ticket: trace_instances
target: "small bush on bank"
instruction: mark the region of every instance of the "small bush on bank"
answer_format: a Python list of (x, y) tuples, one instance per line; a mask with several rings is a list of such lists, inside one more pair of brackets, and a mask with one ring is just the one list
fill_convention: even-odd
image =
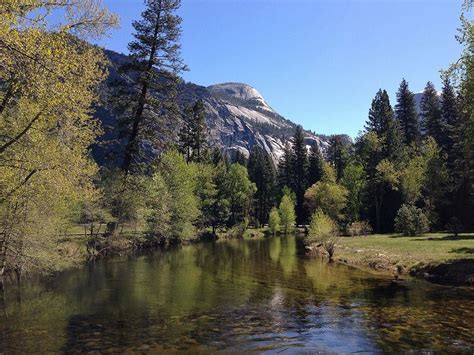
[(423, 234), (429, 230), (429, 222), (427, 218), (422, 209), (416, 207), (416, 206), (404, 204), (398, 211), (395, 220), (395, 230), (399, 233), (401, 233), (405, 236), (415, 236)]
[(311, 221), (308, 232), (308, 235), (306, 239), (306, 244), (316, 244), (324, 249), (327, 253), (330, 260), (332, 260), (334, 254), (336, 249), (336, 244), (338, 237), (338, 227), (336, 223), (325, 213), (318, 209), (313, 215)]
[(225, 234), (225, 238), (230, 239), (238, 239), (243, 238), (245, 233), (248, 228), (249, 225), (249, 221), (246, 217), (242, 222), (234, 226)]
[(347, 234), (351, 236), (355, 236), (368, 235), (373, 233), (373, 230), (371, 226), (368, 221), (354, 221), (354, 222), (350, 224), (347, 228)]

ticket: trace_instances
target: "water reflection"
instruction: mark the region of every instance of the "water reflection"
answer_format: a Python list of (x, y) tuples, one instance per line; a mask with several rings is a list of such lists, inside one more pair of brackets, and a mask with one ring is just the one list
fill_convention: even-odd
[(419, 282), (402, 285), (392, 283), (390, 279), (340, 265), (301, 256), (301, 244), (293, 237), (240, 241), (230, 241), (179, 247), (173, 250), (121, 258), (90, 264), (86, 268), (65, 273), (53, 280), (24, 283), (21, 290), (21, 302), (17, 299), (15, 287), (6, 289), (4, 309), (0, 314), (0, 352), (25, 352), (148, 351), (181, 350), (199, 351), (220, 350), (296, 351), (396, 351), (414, 349), (449, 351), (473, 349), (474, 297), (471, 290), (440, 287)]

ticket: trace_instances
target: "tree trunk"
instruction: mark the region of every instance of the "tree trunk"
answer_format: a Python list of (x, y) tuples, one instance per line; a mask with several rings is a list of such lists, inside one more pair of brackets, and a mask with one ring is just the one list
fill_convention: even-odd
[[(146, 79), (143, 84), (134, 119), (131, 132), (129, 138), (125, 151), (124, 160), (122, 164), (122, 171), (129, 172), (131, 166), (133, 155), (137, 149), (138, 143), (139, 127), (143, 119), (143, 113), (146, 102), (146, 98), (148, 93), (149, 82), (149, 78)], [(158, 12), (157, 18), (153, 35), (153, 42), (148, 59), (147, 68), (144, 74), (148, 76), (148, 73), (153, 69), (154, 61), (156, 55), (157, 49), (157, 40), (159, 28), (159, 24), (161, 20), (161, 12)], [(161, 7), (161, 1), (160, 4)]]

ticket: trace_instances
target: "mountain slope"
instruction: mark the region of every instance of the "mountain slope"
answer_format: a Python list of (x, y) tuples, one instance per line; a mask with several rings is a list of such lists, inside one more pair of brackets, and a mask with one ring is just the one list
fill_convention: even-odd
[[(296, 125), (275, 112), (256, 89), (246, 84), (238, 83), (226, 83), (214, 85), (207, 87), (201, 86), (191, 83), (181, 83), (178, 88), (178, 102), (182, 108), (193, 103), (199, 99), (203, 100), (206, 110), (206, 119), (209, 130), (209, 139), (211, 146), (216, 146), (224, 150), (229, 156), (233, 156), (237, 150), (247, 155), (255, 145), (259, 146), (269, 153), (276, 164), (281, 155), (285, 143), (290, 140)], [(128, 60), (126, 56), (110, 51), (106, 51), (111, 63), (109, 79), (104, 88), (105, 92), (117, 76), (117, 67)], [(105, 136), (108, 140), (113, 139), (111, 128), (117, 124), (115, 116), (109, 111), (101, 109), (97, 111), (97, 117), (102, 120), (105, 127)], [(306, 143), (311, 146), (315, 141), (324, 152), (328, 144), (326, 139), (306, 131)], [(177, 133), (182, 123), (176, 124), (171, 122), (167, 126)], [(95, 155), (99, 162), (104, 159), (105, 154), (96, 148)]]

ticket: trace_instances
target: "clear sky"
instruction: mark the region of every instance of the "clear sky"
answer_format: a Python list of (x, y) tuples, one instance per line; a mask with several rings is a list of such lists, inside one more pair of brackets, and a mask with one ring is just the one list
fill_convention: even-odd
[[(208, 85), (225, 82), (244, 82), (257, 88), (276, 111), (307, 129), (326, 134), (346, 133), (354, 137), (363, 127), (372, 99), (379, 88), (387, 88), (393, 104), (398, 84), (404, 76), (413, 91), (420, 92), (429, 79), (440, 89), (439, 70), (445, 68), (459, 57), (460, 47), (455, 39), (459, 22), (462, 0), (183, 0), (179, 14), (183, 17), (182, 57), (191, 70), (183, 75), (184, 79), (202, 85)], [(121, 16), (121, 28), (99, 43), (108, 48), (127, 54), (127, 44), (132, 38), (131, 20), (139, 18), (143, 5), (143, 0), (104, 0), (110, 9)]]

